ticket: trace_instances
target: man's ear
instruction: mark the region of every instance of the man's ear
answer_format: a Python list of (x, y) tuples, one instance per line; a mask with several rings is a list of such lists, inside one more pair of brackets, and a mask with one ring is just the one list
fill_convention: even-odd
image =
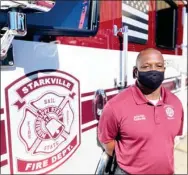
[(133, 78), (136, 79), (137, 77), (137, 67), (135, 65), (133, 68)]

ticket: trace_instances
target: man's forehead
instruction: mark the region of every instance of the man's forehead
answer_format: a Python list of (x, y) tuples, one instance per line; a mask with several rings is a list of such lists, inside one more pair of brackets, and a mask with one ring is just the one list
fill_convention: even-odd
[(151, 49), (146, 49), (148, 50), (141, 51), (138, 56), (137, 59), (137, 63), (140, 62), (149, 62), (147, 61), (154, 62), (164, 62), (164, 59), (161, 53), (162, 52), (157, 51), (159, 50)]

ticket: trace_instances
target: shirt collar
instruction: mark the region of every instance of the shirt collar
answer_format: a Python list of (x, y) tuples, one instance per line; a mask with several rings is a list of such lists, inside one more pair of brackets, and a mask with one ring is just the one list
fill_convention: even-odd
[[(146, 99), (146, 98), (141, 91), (138, 86), (136, 82), (135, 85), (134, 84), (131, 88), (133, 97), (135, 101), (138, 105), (150, 103), (149, 100)], [(164, 87), (161, 87), (161, 101), (160, 99), (157, 105), (159, 106), (160, 105), (164, 105), (166, 103), (167, 99), (167, 95), (166, 91)]]

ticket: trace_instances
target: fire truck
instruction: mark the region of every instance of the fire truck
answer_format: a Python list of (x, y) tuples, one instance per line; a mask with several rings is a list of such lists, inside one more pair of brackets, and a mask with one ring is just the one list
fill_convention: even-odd
[[(1, 118), (0, 125), (1, 153), (0, 166), (2, 174), (95, 174), (103, 150), (97, 139), (97, 126), (104, 104), (122, 90), (135, 82), (132, 71), (138, 53), (145, 48), (156, 48), (163, 54), (166, 66), (165, 78), (163, 85), (177, 95), (181, 99), (186, 111), (187, 103), (185, 99), (187, 88), (187, 1), (180, 0), (142, 1), (124, 0), (115, 1), (107, 0), (103, 1), (89, 0), (50, 0), (46, 1), (28, 0), (23, 1), (11, 0), (3, 0), (0, 4), (1, 52), (0, 62), (1, 66), (1, 104), (0, 112)], [(187, 123), (185, 118), (184, 131)]]

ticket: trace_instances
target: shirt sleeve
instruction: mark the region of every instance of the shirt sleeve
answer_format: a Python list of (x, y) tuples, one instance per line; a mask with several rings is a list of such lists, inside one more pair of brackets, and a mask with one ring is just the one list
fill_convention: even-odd
[(182, 110), (181, 123), (180, 128), (178, 133), (177, 136), (181, 136), (183, 134), (183, 130), (184, 118), (184, 111), (182, 106)]
[(118, 132), (118, 124), (117, 119), (113, 112), (112, 108), (109, 103), (109, 101), (105, 106), (103, 110), (102, 114), (99, 120), (98, 129), (98, 138), (100, 142), (104, 144), (108, 143), (113, 140), (115, 140), (116, 137)]

